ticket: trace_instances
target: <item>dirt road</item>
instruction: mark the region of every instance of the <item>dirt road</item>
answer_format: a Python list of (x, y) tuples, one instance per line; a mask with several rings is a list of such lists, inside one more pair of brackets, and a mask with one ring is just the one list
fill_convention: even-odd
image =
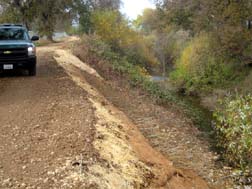
[(113, 189), (148, 188), (153, 189), (157, 188), (186, 189), (194, 188), (201, 189), (208, 189), (208, 184), (191, 171), (182, 171), (174, 168), (172, 163), (161, 154), (150, 146), (147, 141), (127, 116), (110, 103), (94, 86), (87, 82), (85, 77), (90, 75), (98, 80), (104, 80), (97, 72), (72, 55), (67, 49), (63, 50), (65, 44), (59, 44), (38, 48), (38, 76), (34, 77), (12, 74), (3, 75), (0, 80), (0, 188), (39, 188), (43, 189), (54, 188), (85, 188), (89, 189), (96, 188)]

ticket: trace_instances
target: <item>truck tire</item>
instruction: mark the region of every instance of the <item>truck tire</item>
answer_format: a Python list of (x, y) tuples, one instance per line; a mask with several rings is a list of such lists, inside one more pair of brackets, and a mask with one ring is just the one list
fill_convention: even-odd
[(36, 65), (32, 66), (30, 69), (29, 67), (28, 73), (29, 71), (29, 76), (36, 76)]

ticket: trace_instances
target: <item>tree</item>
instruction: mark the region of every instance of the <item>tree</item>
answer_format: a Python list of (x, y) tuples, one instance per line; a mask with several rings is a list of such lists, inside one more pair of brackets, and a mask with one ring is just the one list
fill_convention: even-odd
[(240, 59), (244, 56), (244, 52), (251, 46), (252, 33), (248, 31), (245, 25), (246, 21), (251, 18), (252, 4), (251, 0), (213, 0), (209, 1), (193, 0), (178, 0), (174, 1), (166, 0), (157, 0), (157, 3), (160, 9), (159, 10), (165, 13), (166, 25), (173, 25), (179, 29), (190, 31), (191, 35), (194, 36), (202, 32), (203, 31), (212, 33), (215, 41), (216, 41), (216, 50), (220, 53), (228, 55), (235, 59)]
[(39, 32), (40, 35), (45, 36), (50, 40), (53, 40), (53, 34), (55, 30), (55, 27), (59, 18), (71, 17), (72, 5), (73, 2), (70, 0), (44, 0), (42, 5), (40, 1), (36, 1), (37, 19), (36, 17), (35, 23), (36, 21), (38, 27), (36, 28)]
[(153, 31), (155, 30), (159, 30), (162, 24), (162, 20), (160, 19), (159, 12), (157, 10), (148, 8), (144, 10), (142, 15), (139, 15), (135, 21), (134, 22), (135, 27), (139, 29), (145, 33), (145, 34), (149, 34)]
[(218, 52), (225, 54), (231, 55), (231, 58), (238, 59), (243, 59), (245, 55), (245, 51), (250, 47), (251, 47), (252, 39), (251, 31), (247, 30), (246, 26), (246, 22), (251, 16), (252, 6), (251, 1), (247, 0), (239, 0), (227, 1), (215, 0), (208, 3), (208, 11), (211, 16), (211, 24), (212, 22), (211, 32), (213, 32), (219, 45)]
[(5, 21), (12, 22), (19, 22), (25, 24), (28, 29), (30, 27), (36, 12), (34, 8), (35, 6), (35, 1), (33, 0), (0, 0), (0, 5), (2, 8), (2, 21), (7, 20)]
[(92, 1), (90, 0), (74, 0), (73, 3), (73, 9), (75, 13), (75, 19), (74, 19), (79, 25), (79, 32), (89, 34), (92, 30), (91, 15), (93, 10), (92, 3)]
[(47, 36), (48, 40), (52, 40), (56, 27), (61, 26), (71, 26), (73, 20), (78, 20), (81, 27), (81, 31), (88, 33), (92, 27), (91, 22), (91, 15), (93, 11), (98, 10), (109, 10), (118, 11), (120, 7), (121, 1), (119, 0), (43, 0), (43, 4), (40, 0), (0, 0), (1, 9), (2, 7), (0, 21), (5, 22), (22, 23), (26, 25), (28, 29), (32, 28), (38, 31), (41, 36)]
[(94, 9), (112, 10), (118, 10), (120, 9), (121, 1), (122, 0), (90, 0), (91, 4)]

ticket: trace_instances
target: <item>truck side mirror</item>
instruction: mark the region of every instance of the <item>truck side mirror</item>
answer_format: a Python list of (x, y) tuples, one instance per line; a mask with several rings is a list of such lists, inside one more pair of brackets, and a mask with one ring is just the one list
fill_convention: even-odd
[(39, 37), (37, 36), (33, 36), (31, 39), (31, 41), (38, 41), (39, 39)]

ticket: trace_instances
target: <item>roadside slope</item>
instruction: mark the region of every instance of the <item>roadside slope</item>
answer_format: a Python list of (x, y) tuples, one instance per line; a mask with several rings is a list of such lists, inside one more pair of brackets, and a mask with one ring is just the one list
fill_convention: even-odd
[[(69, 52), (62, 50), (56, 50), (55, 60), (63, 67), (76, 83), (89, 93), (91, 102), (96, 110), (96, 115), (100, 118), (96, 124), (97, 134), (97, 140), (95, 140), (95, 146), (101, 157), (111, 164), (120, 169), (120, 177), (124, 177), (121, 181), (125, 180), (125, 176), (130, 175), (125, 181), (128, 183), (126, 188), (140, 188), (144, 187), (149, 188), (177, 188), (181, 189), (198, 188), (207, 189), (208, 187), (204, 181), (191, 171), (184, 171), (184, 172), (173, 167), (172, 163), (169, 161), (162, 155), (151, 147), (135, 125), (127, 118), (125, 114), (112, 105), (109, 101), (88, 83), (85, 78), (85, 72), (95, 77), (102, 82), (104, 80), (94, 70), (74, 56)], [(123, 188), (123, 186), (111, 187), (109, 188)], [(112, 184), (112, 181), (106, 180), (108, 182)]]

